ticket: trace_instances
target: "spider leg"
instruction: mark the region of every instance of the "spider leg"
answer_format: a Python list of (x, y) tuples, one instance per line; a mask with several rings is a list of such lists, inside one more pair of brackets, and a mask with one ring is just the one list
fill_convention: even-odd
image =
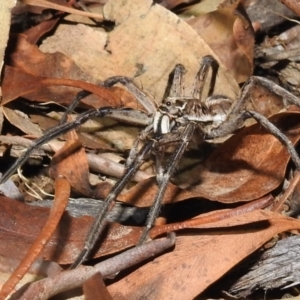
[(157, 109), (156, 108), (154, 104), (155, 102), (153, 98), (149, 95), (147, 95), (135, 84), (131, 78), (123, 76), (114, 76), (109, 78), (104, 81), (104, 86), (107, 87), (111, 87), (116, 84), (120, 83), (126, 87), (136, 98), (139, 102), (146, 110), (148, 113), (153, 114), (155, 113)]
[(82, 99), (86, 97), (92, 93), (84, 90), (77, 93), (77, 94), (72, 102), (67, 108), (62, 117), (59, 123), (60, 124), (66, 123), (68, 114), (70, 114), (76, 107), (81, 100)]
[(253, 118), (260, 124), (276, 137), (283, 145), (285, 145), (295, 165), (298, 170), (300, 169), (300, 161), (299, 156), (292, 143), (276, 126), (269, 121), (266, 117), (259, 113), (251, 110), (247, 110), (246, 107), (251, 95), (252, 90), (254, 86), (259, 84), (263, 86), (275, 94), (280, 96), (289, 103), (294, 104), (300, 107), (300, 99), (285, 89), (281, 87), (273, 82), (265, 78), (254, 76), (252, 76), (244, 86), (241, 92), (240, 99), (232, 110), (227, 121), (223, 123), (220, 127), (215, 130), (213, 134), (219, 135), (226, 132), (233, 130), (238, 129), (245, 119), (249, 118)]
[(186, 71), (184, 66), (180, 64), (177, 64), (174, 69), (172, 73), (171, 72), (169, 81), (171, 81), (168, 85), (167, 90), (166, 88), (166, 93), (168, 93), (167, 97), (182, 99), (184, 94), (184, 75)]
[(240, 113), (236, 116), (233, 116), (220, 125), (218, 128), (214, 128), (206, 135), (211, 138), (224, 136), (235, 131), (242, 125), (245, 120), (249, 118), (253, 118), (261, 125), (277, 138), (283, 145), (285, 145), (297, 169), (300, 170), (300, 159), (298, 154), (293, 144), (285, 134), (284, 134), (273, 124), (263, 115), (257, 112), (249, 110), (250, 111), (244, 111)]
[[(118, 83), (120, 83), (124, 85), (137, 99), (140, 103), (146, 109), (148, 113), (152, 113), (152, 114), (156, 112), (156, 108), (154, 105), (154, 99), (149, 100), (150, 96), (145, 95), (145, 94), (130, 78), (121, 76), (114, 76), (105, 80), (103, 84), (102, 85), (106, 87), (110, 87)], [(67, 119), (67, 115), (72, 112), (81, 100), (91, 94), (91, 92), (85, 91), (80, 91), (76, 96), (72, 102), (64, 113), (63, 117), (61, 119), (59, 124), (61, 124), (65, 123)]]
[(159, 185), (158, 187), (158, 191), (155, 197), (154, 202), (149, 212), (144, 230), (138, 244), (144, 243), (153, 224), (158, 215), (167, 186), (170, 179), (174, 173), (179, 163), (181, 158), (185, 151), (192, 137), (196, 127), (196, 123), (190, 122), (184, 129), (183, 133), (181, 137), (181, 141), (177, 147), (173, 155), (168, 162), (167, 165), (162, 174), (162, 178), (158, 180)]
[(145, 141), (147, 137), (153, 129), (153, 125), (151, 122), (151, 124), (147, 126), (144, 130), (140, 132), (138, 136), (135, 140), (130, 151), (126, 161), (125, 166), (127, 167), (136, 159), (138, 152), (138, 148), (139, 144), (141, 141)]
[(33, 150), (52, 139), (73, 129), (76, 128), (87, 121), (92, 118), (99, 117), (103, 117), (108, 116), (114, 119), (123, 121), (128, 123), (132, 123), (138, 125), (148, 125), (151, 120), (146, 114), (140, 111), (133, 110), (129, 109), (116, 109), (108, 107), (104, 107), (97, 110), (92, 109), (85, 112), (77, 116), (77, 118), (72, 122), (62, 124), (56, 127), (54, 127), (46, 131), (44, 135), (36, 140), (14, 163), (4, 174), (0, 179), (0, 184), (8, 180), (8, 179), (17, 169), (19, 167), (23, 165), (29, 157)]
[(244, 85), (241, 92), (239, 99), (234, 107), (232, 111), (232, 114), (236, 114), (246, 109), (247, 103), (248, 102), (251, 95), (252, 89), (253, 89), (255, 85), (261, 85), (269, 90), (275, 94), (280, 96), (290, 104), (294, 104), (300, 107), (300, 99), (285, 89), (268, 79), (262, 77), (254, 76), (253, 76), (249, 78), (249, 79)]
[(207, 95), (208, 96), (212, 95), (215, 86), (216, 78), (219, 66), (218, 63), (212, 56), (209, 55), (202, 58), (200, 67), (195, 79), (194, 86), (193, 98), (198, 99), (202, 102), (201, 99), (203, 99), (203, 90), (204, 86), (207, 81), (207, 79), (209, 72), (210, 67), (212, 72), (211, 74), (209, 89)]
[[(245, 120), (249, 118), (249, 114), (245, 114), (247, 104), (251, 98), (251, 93), (254, 86), (259, 84), (263, 86), (272, 92), (280, 96), (289, 103), (294, 104), (300, 107), (300, 99), (285, 89), (281, 87), (273, 82), (265, 78), (254, 76), (252, 76), (244, 85), (239, 96), (239, 100), (234, 103), (228, 114), (227, 119), (216, 128), (209, 130), (205, 130), (206, 137), (211, 138), (219, 137), (224, 136), (233, 132), (242, 126)], [(219, 96), (215, 95), (210, 98), (214, 99)], [(293, 154), (293, 159), (295, 162), (295, 158)]]
[(261, 114), (251, 110), (245, 112), (246, 115), (249, 115), (250, 119), (252, 117), (261, 125), (276, 137), (287, 149), (291, 156), (291, 158), (296, 166), (297, 169), (300, 170), (300, 161), (299, 156), (293, 144), (286, 135), (285, 135), (273, 124), (264, 116)]
[(75, 268), (79, 265), (84, 262), (90, 253), (106, 225), (106, 216), (111, 207), (113, 202), (115, 201), (117, 197), (125, 187), (138, 170), (140, 166), (149, 155), (155, 146), (157, 142), (154, 140), (149, 140), (141, 149), (134, 160), (132, 162), (126, 170), (124, 174), (118, 181), (114, 186), (104, 201), (104, 204), (99, 211), (95, 219), (90, 231), (87, 236), (85, 243), (84, 248), (75, 261), (70, 268)]

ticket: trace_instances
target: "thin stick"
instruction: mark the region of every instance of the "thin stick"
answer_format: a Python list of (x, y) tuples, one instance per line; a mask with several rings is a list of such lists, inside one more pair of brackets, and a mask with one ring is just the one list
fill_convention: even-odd
[(84, 266), (82, 265), (75, 269), (64, 271), (54, 276), (46, 278), (37, 282), (32, 283), (23, 293), (20, 291), (16, 292), (11, 298), (21, 300), (29, 299), (34, 300), (45, 300), (57, 294), (80, 286), (95, 274), (100, 272), (103, 277), (107, 277), (133, 266), (170, 248), (175, 244), (175, 233), (166, 238), (158, 239), (147, 243), (137, 247), (133, 248), (113, 257), (95, 265), (94, 267), (90, 266)]

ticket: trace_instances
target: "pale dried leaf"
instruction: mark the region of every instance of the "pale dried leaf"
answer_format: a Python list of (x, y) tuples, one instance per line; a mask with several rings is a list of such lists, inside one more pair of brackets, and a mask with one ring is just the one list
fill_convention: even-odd
[(15, 6), (16, 2), (16, 0), (1, 0), (0, 3), (0, 26), (1, 30), (0, 37), (0, 71), (2, 70), (4, 54), (7, 44), (8, 37), (10, 26), (10, 21), (11, 15), (10, 10)]
[(5, 116), (10, 123), (18, 128), (25, 133), (29, 135), (34, 135), (32, 136), (39, 137), (43, 135), (42, 131), (39, 126), (31, 122), (31, 120), (23, 113), (16, 111), (4, 106), (2, 106), (2, 110)]
[[(40, 47), (41, 51), (53, 53), (57, 51), (61, 52), (73, 59), (82, 70), (99, 80), (103, 80), (111, 76), (120, 75), (134, 77), (136, 82), (145, 90), (153, 94), (159, 103), (164, 94), (169, 75), (177, 62), (182, 64), (187, 68), (186, 81), (186, 95), (191, 91), (195, 75), (199, 67), (199, 62), (204, 55), (216, 55), (192, 28), (174, 14), (160, 6), (148, 1), (109, 1), (104, 8), (104, 15), (107, 20), (113, 21), (118, 25), (109, 33), (96, 31), (89, 27), (83, 25), (67, 26), (58, 29), (54, 36), (47, 39)], [(233, 77), (221, 65), (220, 71), (217, 80), (217, 93), (225, 94), (235, 99), (239, 89)]]

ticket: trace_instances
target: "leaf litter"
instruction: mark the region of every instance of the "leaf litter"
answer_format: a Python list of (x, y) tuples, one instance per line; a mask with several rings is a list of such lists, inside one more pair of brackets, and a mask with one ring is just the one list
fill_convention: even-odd
[[(149, 1), (108, 1), (103, 10), (103, 17), (116, 23), (111, 32), (95, 31), (92, 27), (80, 24), (63, 25), (59, 24), (55, 34), (43, 40), (39, 50), (32, 42), (32, 37), (19, 35), (16, 41), (17, 46), (11, 56), (11, 66), (6, 66), (2, 86), (3, 96), (2, 105), (14, 105), (14, 100), (21, 97), (34, 102), (50, 102), (68, 105), (79, 89), (86, 89), (96, 93), (83, 101), (87, 107), (118, 106), (123, 105), (136, 108), (137, 104), (129, 93), (119, 88), (109, 90), (86, 83), (98, 83), (111, 76), (122, 75), (131, 77), (146, 91), (155, 96), (157, 103), (163, 98), (169, 74), (176, 63), (182, 63), (188, 70), (186, 81), (186, 93), (189, 93), (202, 56), (211, 54), (219, 61), (221, 66), (216, 85), (218, 93), (236, 98), (239, 90), (237, 82), (243, 82), (252, 72), (253, 32), (247, 30), (247, 21), (243, 15), (237, 13), (238, 0), (229, 4), (224, 1), (222, 9), (211, 12), (203, 17), (220, 22), (220, 16), (228, 18), (225, 36), (231, 35), (230, 43), (236, 42), (235, 53), (228, 56), (222, 45), (230, 42), (222, 40), (213, 47), (186, 23), (175, 15), (158, 5), (154, 5)], [(224, 219), (191, 229), (186, 229), (187, 234), (179, 233), (174, 250), (155, 259), (108, 287), (113, 299), (130, 298), (140, 298), (148, 295), (150, 299), (178, 299), (195, 297), (251, 253), (258, 249), (277, 233), (299, 228), (299, 221), (271, 212), (257, 210), (229, 218), (224, 211)], [(165, 203), (197, 197), (228, 203), (255, 200), (273, 191), (283, 180), (289, 157), (285, 149), (273, 136), (262, 131), (257, 124), (243, 129), (217, 148), (204, 163), (199, 164), (176, 177), (176, 185), (170, 184)], [(35, 208), (2, 197), (1, 240), (14, 240), (13, 245), (3, 244), (0, 250), (2, 256), (14, 256), (21, 260), (37, 236), (45, 221), (49, 209)], [(42, 257), (64, 264), (72, 263), (82, 248), (85, 236), (92, 222), (92, 217), (73, 218), (65, 214), (56, 232), (43, 251)], [(71, 148), (77, 138), (73, 136), (54, 156), (50, 170), (53, 177), (64, 175), (76, 191), (89, 196), (96, 191), (91, 190), (86, 154), (80, 143), (74, 152)], [(138, 227), (127, 227), (117, 224), (112, 224), (96, 255), (97, 257), (117, 252), (135, 245), (142, 229)], [(147, 178), (122, 195), (119, 199), (130, 203), (133, 193), (139, 199), (133, 204), (149, 206), (155, 192), (154, 181)], [(295, 144), (299, 138), (298, 112), (289, 112), (272, 117), (275, 122)], [(204, 30), (205, 20), (187, 22), (199, 32)], [(208, 27), (211, 31), (206, 32), (208, 37), (218, 33), (219, 27), (212, 22)], [(243, 40), (239, 40), (241, 30), (247, 32), (248, 49), (243, 48)], [(22, 126), (21, 131), (27, 134), (35, 134)], [(237, 57), (246, 63), (236, 64)], [(17, 127), (17, 123), (10, 118), (10, 122)], [(67, 157), (61, 160), (56, 158), (62, 155)], [(36, 34), (43, 34), (37, 29)], [(225, 53), (218, 53), (219, 48)], [(243, 65), (244, 69), (236, 68)]]

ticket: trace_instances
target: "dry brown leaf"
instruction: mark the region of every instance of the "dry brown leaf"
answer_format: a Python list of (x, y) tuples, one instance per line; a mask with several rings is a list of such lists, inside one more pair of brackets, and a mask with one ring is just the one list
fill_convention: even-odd
[(34, 124), (29, 118), (29, 117), (19, 111), (18, 112), (7, 107), (2, 106), (1, 108), (6, 118), (11, 124), (20, 129), (20, 130), (28, 135), (31, 135), (38, 138), (39, 137), (43, 134), (41, 130), (38, 125)]
[(251, 103), (250, 100), (247, 106), (247, 109), (252, 110), (254, 110), (262, 114), (267, 117), (271, 117), (272, 115), (277, 114), (285, 108), (285, 105), (283, 100), (282, 97), (278, 96), (279, 95), (274, 94), (264, 87), (259, 85), (257, 85), (252, 91), (251, 99)]
[[(73, 59), (78, 66), (92, 77), (98, 80), (103, 80), (111, 76), (124, 75), (133, 78), (145, 90), (154, 95), (158, 102), (162, 100), (170, 72), (177, 63), (182, 63), (188, 71), (186, 81), (190, 83), (186, 88), (187, 95), (191, 90), (195, 75), (198, 70), (200, 59), (205, 55), (214, 55), (214, 53), (192, 28), (172, 13), (148, 0), (142, 2), (138, 0), (128, 1), (115, 0), (107, 3), (104, 8), (104, 15), (106, 19), (116, 22), (117, 26), (109, 33), (96, 31), (89, 27), (83, 25), (71, 26), (63, 26), (58, 29), (55, 34), (44, 41), (40, 48), (43, 52), (54, 53), (58, 51)], [(231, 75), (221, 65), (220, 71), (217, 80), (217, 93), (226, 94), (234, 99), (239, 89)]]
[(52, 178), (54, 179), (61, 175), (65, 177), (68, 181), (73, 189), (83, 195), (87, 197), (93, 197), (93, 190), (89, 182), (89, 167), (87, 157), (84, 149), (81, 144), (75, 131), (73, 130), (66, 134), (67, 141), (63, 147), (54, 155), (51, 161), (49, 173)]
[[(143, 207), (152, 205), (156, 194), (158, 192), (157, 181), (155, 177), (153, 177), (142, 181), (138, 183), (133, 187), (127, 191), (118, 196), (118, 200), (132, 205), (137, 206)], [(175, 185), (170, 182), (168, 186), (164, 195), (164, 204), (182, 200), (193, 197), (193, 196), (189, 191), (185, 191), (179, 187)]]
[(67, 205), (70, 194), (71, 187), (66, 179), (62, 177), (58, 177), (55, 183), (55, 198), (54, 203), (46, 223), (42, 228), (39, 234), (18, 266), (11, 275), (9, 279), (5, 282), (1, 289), (0, 294), (0, 299), (5, 299), (12, 291), (19, 282), (22, 277), (26, 274), (30, 267), (40, 254), (54, 232), (57, 227), (60, 220), (64, 212)]
[[(114, 299), (164, 299), (193, 299), (232, 268), (234, 266), (256, 250), (275, 235), (284, 231), (300, 228), (300, 221), (267, 211), (255, 211), (250, 213), (217, 222), (212, 224), (208, 224), (202, 228), (216, 228), (208, 231), (201, 229), (192, 231), (193, 235), (177, 236), (175, 249), (171, 252), (159, 257), (145, 265), (137, 269), (129, 275), (116, 283), (108, 287), (109, 290)], [(221, 229), (223, 226), (228, 227), (225, 231)]]
[(101, 273), (97, 273), (84, 283), (83, 287), (83, 291), (85, 299), (86, 300), (100, 300), (98, 299), (105, 300), (113, 300), (113, 299), (109, 293), (105, 284), (102, 277)]
[(207, 0), (194, 5), (184, 12), (184, 15), (192, 15), (196, 17), (190, 18), (187, 22), (204, 40), (213, 50), (218, 58), (227, 68), (239, 83), (244, 82), (252, 75), (253, 69), (253, 52), (255, 40), (254, 37), (254, 32), (250, 21), (241, 5), (239, 0), (232, 1), (220, 0), (211, 1)]
[(51, 275), (47, 278), (43, 279), (31, 284), (26, 290), (25, 292), (20, 291), (14, 294), (18, 299), (18, 295), (22, 294), (23, 299), (42, 300), (47, 300), (58, 294), (61, 296), (63, 291), (70, 290), (74, 291), (74, 288), (82, 286), (87, 280), (97, 273), (101, 273), (103, 277), (108, 277), (113, 276), (123, 270), (127, 269), (161, 253), (174, 246), (175, 242), (175, 235), (173, 234), (166, 238), (158, 239), (153, 241), (128, 250), (103, 261), (93, 266), (83, 266), (63, 272), (57, 272)]
[(215, 223), (221, 220), (227, 219), (236, 216), (245, 214), (255, 210), (262, 209), (268, 207), (273, 204), (274, 200), (273, 196), (269, 195), (264, 197), (250, 202), (231, 209), (221, 209), (202, 214), (194, 218), (179, 222), (172, 223), (159, 225), (152, 228), (148, 236), (153, 239), (158, 236), (164, 234), (171, 232), (175, 232), (183, 229), (198, 228), (204, 224)]
[[(44, 225), (49, 215), (49, 208), (34, 207), (6, 197), (0, 196), (0, 241), (0, 255), (11, 258), (22, 259)], [(83, 248), (87, 233), (88, 233), (93, 222), (93, 218), (86, 216), (79, 218), (74, 218), (65, 212), (59, 224), (57, 229), (43, 250), (42, 257), (47, 260), (51, 260), (61, 264), (68, 264), (73, 263)], [(99, 257), (103, 255), (114, 253), (136, 245), (143, 229), (138, 227), (123, 226), (116, 223), (109, 225), (106, 232), (108, 238), (103, 238), (98, 244), (99, 250), (95, 253), (95, 257)]]
[(71, 60), (60, 53), (50, 54), (45, 54), (40, 51), (36, 45), (30, 44), (25, 36), (20, 34), (16, 37), (15, 46), (15, 52), (11, 55), (13, 68), (9, 66), (6, 66), (2, 85), (3, 93), (2, 105), (3, 105), (21, 96), (32, 101), (54, 102), (59, 103), (70, 104), (73, 100), (75, 96), (82, 88), (90, 91), (94, 94), (84, 98), (82, 102), (87, 104), (92, 107), (98, 108), (102, 106), (121, 106), (119, 96), (115, 95), (112, 91), (99, 86), (92, 85), (91, 83), (97, 83), (91, 76), (81, 71), (77, 65)]
[(55, 18), (57, 19), (53, 19), (42, 22), (37, 25), (33, 27), (32, 27), (24, 32), (22, 33), (27, 36), (27, 41), (30, 43), (35, 44), (40, 40), (41, 36), (42, 36), (53, 29), (57, 24), (59, 20), (59, 18)]
[(28, 5), (31, 5), (49, 9), (53, 9), (66, 12), (75, 14), (91, 18), (94, 18), (101, 21), (103, 20), (103, 16), (99, 14), (95, 14), (87, 11), (87, 12), (84, 11), (71, 8), (65, 5), (61, 5), (54, 3), (50, 1), (44, 0), (23, 0), (24, 3)]

